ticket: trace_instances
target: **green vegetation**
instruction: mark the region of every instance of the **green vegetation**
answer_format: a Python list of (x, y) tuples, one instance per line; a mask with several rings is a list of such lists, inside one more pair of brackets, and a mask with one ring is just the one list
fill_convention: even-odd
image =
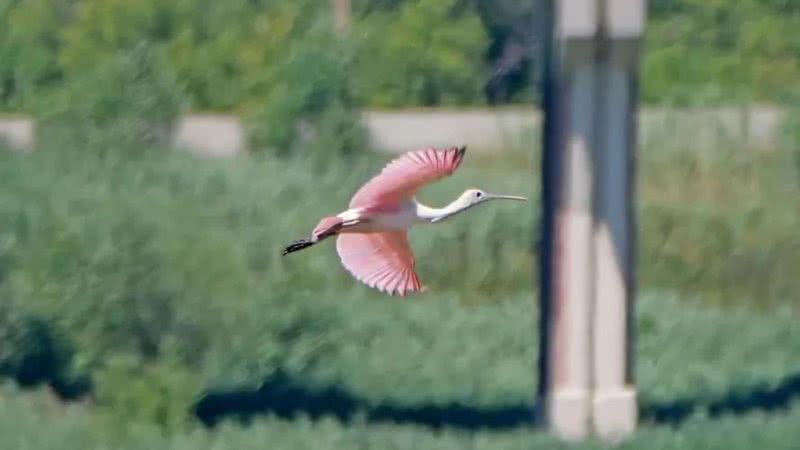
[(461, 105), (480, 101), (482, 86), (487, 75), (483, 60), (487, 48), (488, 37), (480, 22), (479, 17), (469, 8), (456, 13), (458, 0), (416, 0), (404, 2), (397, 10), (375, 13), (359, 23), (354, 31), (362, 43), (357, 74), (365, 100), (370, 106), (391, 107), (414, 105)]
[[(334, 410), (324, 410), (313, 420), (301, 408), (291, 421), (272, 414), (256, 417), (246, 423), (229, 420), (209, 429), (192, 425), (166, 434), (163, 427), (129, 416), (118, 422), (115, 411), (81, 404), (62, 404), (45, 391), (24, 394), (8, 386), (0, 391), (5, 407), (0, 410), (0, 445), (4, 448), (60, 449), (141, 448), (260, 448), (276, 438), (281, 448), (428, 448), (608, 448), (596, 443), (566, 447), (540, 431), (519, 424), (509, 428), (468, 430), (446, 420), (443, 429), (431, 429), (413, 415), (401, 423), (371, 419), (379, 407), (445, 407), (455, 400), (480, 411), (528, 404), (535, 380), (531, 347), (535, 343), (534, 314), (530, 294), (507, 298), (501, 304), (472, 307), (459, 304), (452, 294), (436, 294), (423, 300), (391, 304), (382, 299), (347, 292), (333, 303), (321, 295), (309, 315), (336, 323), (336, 331), (330, 330), (325, 335), (336, 342), (320, 342), (316, 362), (292, 370), (297, 382), (309, 392), (338, 382), (352, 395), (363, 399), (349, 422), (337, 419)], [(639, 376), (643, 406), (643, 426), (622, 448), (687, 449), (791, 449), (799, 436), (800, 401), (797, 397), (797, 363), (785, 357), (791, 344), (800, 338), (796, 315), (774, 313), (761, 315), (742, 310), (733, 312), (695, 306), (664, 296), (644, 295), (639, 310)], [(119, 390), (139, 393), (150, 378), (133, 377)], [(117, 412), (141, 411), (148, 404), (140, 398), (135, 404), (119, 404)], [(295, 358), (299, 336), (284, 345)], [(324, 337), (312, 328), (307, 332), (319, 340)], [(228, 343), (240, 339), (240, 334), (231, 334)], [(265, 328), (274, 321), (264, 315)], [(165, 372), (167, 380), (176, 375)]]
[(265, 150), (276, 156), (286, 156), (296, 153), (327, 158), (332, 154), (339, 156), (348, 156), (364, 148), (366, 144), (366, 133), (361, 124), (355, 92), (356, 84), (351, 75), (353, 68), (352, 48), (332, 36), (326, 27), (315, 27), (300, 39), (294, 40), (288, 50), (291, 56), (277, 64), (270, 93), (270, 99), (264, 107), (250, 114), (248, 134), (253, 148)]
[[(426, 232), (411, 233), (427, 295), (393, 300), (357, 283), (343, 270), (330, 243), (287, 257), (280, 256), (284, 245), (307, 234), (321, 215), (337, 213), (357, 188), (386, 162), (369, 150), (356, 115), (360, 106), (480, 103), (489, 60), (508, 15), (487, 8), (487, 2), (354, 0), (356, 22), (347, 36), (333, 34), (327, 11), (315, 2), (252, 1), (0, 0), (0, 82), (1, 108), (32, 111), (38, 118), (38, 149), (29, 154), (0, 151), (0, 423), (0, 449), (262, 448), (278, 436), (284, 448), (552, 448), (561, 444), (525, 425), (536, 384), (535, 230), (538, 218), (537, 156), (512, 149), (490, 155), (470, 154), (457, 176), (428, 188), (420, 197), (432, 204), (443, 204), (469, 185), (530, 196), (531, 205), (492, 204)], [(800, 366), (788, 356), (800, 341), (799, 264), (800, 161), (794, 115), (787, 121), (786, 147), (757, 154), (746, 149), (644, 148), (638, 170), (639, 240), (637, 367), (644, 426), (623, 448), (790, 448), (800, 436)], [(798, 11), (788, 2), (676, 2), (654, 2), (645, 71), (645, 96), (650, 102), (789, 99), (796, 55), (791, 34), (770, 34), (794, 24)], [(234, 110), (245, 113), (254, 152), (223, 160), (199, 159), (170, 146), (167, 136), (184, 108)], [(663, 75), (683, 65), (681, 76)]]
[[(306, 390), (337, 386), (354, 398), (342, 401), (351, 408), (375, 411), (386, 404), (402, 411), (459, 404), (478, 409), (528, 404), (535, 385), (535, 239), (538, 162), (534, 155), (509, 149), (503, 156), (471, 154), (455, 178), (434, 185), (421, 194), (424, 201), (444, 204), (468, 185), (530, 196), (534, 208), (493, 204), (429, 232), (410, 236), (431, 294), (403, 301), (391, 300), (354, 282), (342, 268), (330, 244), (283, 258), (282, 246), (308, 233), (321, 215), (334, 213), (386, 160), (335, 130), (343, 116), (329, 113), (346, 107), (350, 88), (341, 65), (314, 52), (322, 37), (308, 33), (276, 76), (285, 88), (287, 109), (266, 109), (272, 128), (311, 124), (286, 140), (275, 140), (275, 129), (265, 128), (265, 151), (224, 160), (197, 159), (183, 151), (170, 151), (162, 133), (141, 132), (154, 117), (169, 125), (182, 104), (180, 87), (165, 73), (158, 53), (146, 45), (85, 72), (53, 97), (50, 107), (42, 109), (41, 147), (31, 154), (0, 152), (0, 326), (0, 372), (26, 385), (48, 382), (62, 396), (92, 399), (89, 415), (113, 430), (152, 426), (176, 438), (199, 426), (191, 410), (207, 391), (254, 389), (265, 380), (283, 373)], [(792, 268), (798, 266), (796, 224), (798, 170), (790, 153), (647, 151), (640, 166), (640, 287), (648, 299), (640, 312), (643, 398), (660, 418), (658, 406), (683, 399), (711, 410), (731, 391), (745, 395), (754, 383), (780, 384), (796, 370), (780, 348), (796, 340), (796, 293), (800, 284)], [(748, 314), (700, 309), (698, 302), (719, 304), (727, 308), (747, 305)], [(294, 79), (317, 60), (316, 82), (306, 85)], [(785, 309), (788, 315), (754, 320), (752, 311)], [(741, 369), (742, 355), (752, 356), (754, 362)], [(130, 91), (115, 95), (117, 80)], [(664, 297), (675, 293), (685, 299), (682, 304)]]
[[(89, 414), (80, 406), (61, 407), (53, 405), (43, 393), (21, 397), (11, 388), (1, 391), (7, 406), (0, 411), (0, 444), (7, 448), (28, 448), (40, 450), (61, 449), (95, 450), (108, 448), (131, 449), (207, 449), (232, 448), (246, 450), (277, 446), (284, 449), (314, 449), (347, 448), (380, 449), (388, 448), (405, 449), (429, 448), (446, 449), (550, 449), (554, 448), (601, 449), (610, 447), (596, 443), (581, 445), (566, 445), (542, 433), (523, 428), (504, 431), (481, 430), (469, 433), (456, 429), (433, 430), (415, 425), (376, 424), (356, 423), (345, 425), (329, 417), (314, 422), (302, 417), (290, 422), (274, 418), (259, 418), (247, 427), (228, 423), (210, 431), (198, 429), (178, 435), (164, 436), (151, 427), (132, 426), (125, 440), (110, 437), (100, 418)], [(753, 413), (743, 417), (729, 416), (714, 420), (699, 415), (685, 423), (679, 431), (661, 426), (646, 425), (629, 441), (618, 448), (625, 449), (687, 449), (732, 450), (758, 448), (780, 450), (792, 449), (800, 436), (796, 425), (800, 417), (800, 405), (796, 403), (789, 411), (770, 414)], [(42, 420), (52, 424), (47, 434), (40, 431)]]
[[(165, 55), (169, 70), (182, 81), (192, 110), (257, 112), (273, 101), (284, 104), (280, 71), (292, 57), (296, 44), (322, 25), (330, 28), (330, 1), (240, 0), (181, 0), (166, 2), (154, 0), (0, 0), (0, 111), (29, 111), (52, 91), (118, 53), (148, 43)], [(530, 2), (515, 0), (353, 0), (353, 26), (347, 36), (336, 39), (330, 34), (327, 48), (343, 46), (353, 52), (348, 70), (357, 103), (373, 107), (485, 104), (488, 89), (500, 84), (495, 102), (530, 102), (535, 95), (528, 75), (542, 62), (520, 49), (535, 46), (536, 33), (530, 31), (537, 12)], [(800, 39), (794, 31), (800, 28), (800, 9), (794, 1), (760, 1), (654, 0), (649, 2), (649, 20), (642, 72), (644, 102), (690, 105), (798, 101), (796, 81), (800, 75)]]
[(800, 165), (796, 164), (797, 152), (778, 151), (761, 154), (739, 148), (706, 152), (690, 150), (673, 153), (646, 149), (647, 154), (640, 160), (638, 187), (640, 202), (641, 248), (640, 252), (641, 278), (645, 286), (661, 289), (677, 289), (685, 294), (702, 293), (705, 301), (728, 303), (739, 298), (754, 306), (767, 307), (777, 303), (790, 303), (798, 306), (795, 268), (799, 265), (800, 245), (796, 232), (800, 207)]
[[(353, 407), (372, 411), (386, 404), (406, 410), (462, 404), (478, 410), (528, 404), (535, 386), (534, 210), (513, 205), (492, 205), (428, 232), (411, 234), (421, 273), (432, 293), (405, 301), (387, 298), (356, 283), (341, 269), (331, 245), (282, 258), (282, 246), (309, 231), (319, 215), (333, 213), (384, 160), (369, 153), (350, 159), (332, 158), (319, 170), (302, 155), (278, 160), (252, 156), (221, 161), (197, 159), (182, 152), (109, 153), (43, 148), (32, 154), (0, 153), (0, 290), (3, 296), (0, 371), (24, 383), (50, 382), (62, 395), (90, 396), (95, 407), (73, 407), (53, 433), (2, 435), (45, 447), (70, 436), (76, 448), (97, 447), (132, 432), (130, 443), (142, 439), (177, 446), (197, 440), (243, 441), (289, 428), (300, 446), (312, 430), (377, 445), (384, 440), (446, 439), (478, 446), (521, 445), (530, 438), (549, 446), (549, 439), (522, 429), (471, 434), (456, 429), (439, 435), (417, 425), (364, 424), (346, 427), (337, 421), (293, 422), (264, 418), (250, 429), (228, 424), (219, 431), (200, 431), (191, 409), (207, 390), (255, 390), (264, 379), (282, 372), (309, 391), (335, 385), (356, 399)], [(714, 412), (730, 397), (747, 399), (753, 389), (778, 388), (799, 370), (786, 352), (800, 339), (797, 317), (796, 243), (797, 173), (783, 152), (708, 158), (693, 153), (645, 155), (641, 171), (641, 290), (638, 376), (648, 421), (684, 417), (683, 404)], [(421, 197), (430, 203), (444, 203), (468, 184), (536, 197), (533, 157), (513, 152), (502, 158), (471, 154), (456, 177), (431, 187)], [(787, 414), (754, 412), (713, 422), (719, 441), (702, 432), (713, 419), (692, 417), (681, 429), (698, 448), (733, 442), (742, 437), (774, 444), (772, 432), (789, 433), (797, 407)], [(661, 439), (667, 447), (674, 434), (655, 421), (635, 439)], [(37, 421), (34, 411), (13, 421)], [(92, 434), (95, 427), (123, 431)]]
[(163, 149), (171, 143), (173, 127), (183, 106), (183, 97), (176, 79), (164, 67), (165, 63), (158, 53), (148, 45), (141, 45), (128, 52), (117, 54), (69, 79), (67, 83), (37, 104), (37, 138), (39, 146), (64, 151), (107, 153), (133, 153), (155, 149)]
[(740, 0), (735, 2), (698, 0), (654, 0), (647, 3), (652, 20), (648, 23), (646, 55), (642, 69), (643, 99), (648, 102), (661, 101), (692, 105), (712, 103), (785, 102), (791, 100), (796, 102), (800, 93), (796, 80), (800, 77), (800, 38), (793, 30), (800, 28), (800, 4), (793, 1)]

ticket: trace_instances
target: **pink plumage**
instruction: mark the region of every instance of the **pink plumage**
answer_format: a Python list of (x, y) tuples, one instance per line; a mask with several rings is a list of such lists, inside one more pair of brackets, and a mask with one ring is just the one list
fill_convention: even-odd
[[(397, 294), (401, 296), (425, 290), (415, 270), (415, 259), (407, 238), (407, 231), (394, 231), (369, 234), (359, 234), (341, 233), (337, 239), (337, 251), (344, 266), (355, 278), (372, 287), (391, 295)], [(373, 211), (384, 211), (396, 209), (403, 202), (410, 200), (421, 187), (443, 177), (451, 175), (462, 162), (466, 147), (446, 149), (430, 148), (409, 152), (387, 164), (380, 173), (362, 186), (351, 199), (349, 206), (353, 208), (364, 208)]]
[(302, 239), (294, 242), (285, 248), (284, 254), (299, 251), (331, 236), (337, 236), (336, 248), (342, 264), (351, 275), (365, 284), (388, 294), (404, 296), (426, 290), (415, 271), (415, 258), (408, 240), (408, 229), (416, 223), (438, 223), (486, 200), (502, 198), (524, 200), (520, 197), (489, 194), (477, 189), (468, 189), (455, 201), (443, 208), (428, 207), (416, 201), (415, 194), (425, 185), (452, 174), (461, 164), (466, 148), (462, 146), (443, 149), (430, 148), (409, 152), (388, 163), (381, 172), (362, 186), (351, 199), (348, 209), (335, 216), (324, 217), (313, 231), (310, 239)]
[(349, 204), (350, 208), (369, 207), (379, 205), (394, 205), (412, 198), (416, 192), (425, 185), (452, 174), (462, 162), (465, 152), (465, 147), (455, 147), (443, 150), (432, 148), (409, 152), (387, 164), (382, 172), (363, 185), (356, 193)]
[(344, 266), (355, 278), (369, 286), (391, 295), (397, 294), (404, 296), (410, 293), (418, 292), (424, 289), (415, 270), (415, 260), (407, 238), (407, 231), (389, 231), (383, 232), (360, 234), (343, 233), (338, 236), (336, 245), (338, 253)]
[(329, 216), (323, 218), (314, 229), (312, 232), (312, 236), (316, 239), (321, 239), (330, 234), (334, 234), (341, 227), (343, 222), (341, 218), (334, 216)]

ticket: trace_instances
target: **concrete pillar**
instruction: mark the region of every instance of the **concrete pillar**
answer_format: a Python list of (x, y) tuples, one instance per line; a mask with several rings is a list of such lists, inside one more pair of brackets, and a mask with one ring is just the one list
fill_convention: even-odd
[(551, 0), (548, 11), (554, 26), (549, 36), (550, 48), (545, 77), (545, 110), (543, 199), (542, 314), (542, 338), (539, 393), (546, 423), (555, 434), (569, 440), (582, 439), (592, 434), (613, 442), (634, 431), (637, 418), (636, 395), (632, 372), (633, 254), (635, 239), (633, 220), (633, 157), (636, 139), (635, 114), (639, 42), (644, 24), (644, 0)]
[(351, 0), (331, 0), (333, 9), (335, 29), (339, 33), (345, 33), (349, 30), (351, 23), (351, 18), (352, 14), (351, 7)]
[(605, 34), (598, 58), (599, 107), (597, 113), (598, 140), (594, 159), (598, 182), (595, 186), (594, 223), (593, 231), (594, 261), (593, 373), (594, 383), (592, 414), (596, 435), (614, 442), (633, 432), (637, 421), (637, 399), (633, 376), (634, 257), (635, 243), (634, 178), (635, 161), (639, 43), (643, 33), (645, 13), (643, 0), (606, 0), (603, 25)]

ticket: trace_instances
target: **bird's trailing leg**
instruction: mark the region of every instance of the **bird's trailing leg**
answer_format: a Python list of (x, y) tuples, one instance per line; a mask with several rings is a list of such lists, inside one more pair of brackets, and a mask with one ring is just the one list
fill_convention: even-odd
[(349, 222), (344, 222), (341, 218), (334, 216), (323, 218), (314, 230), (310, 239), (301, 239), (295, 241), (284, 249), (283, 254), (284, 255), (307, 248), (329, 237), (337, 234), (344, 226), (351, 225)]
[(301, 239), (295, 241), (289, 245), (284, 249), (283, 254), (284, 255), (304, 249), (311, 246), (315, 243), (310, 239)]

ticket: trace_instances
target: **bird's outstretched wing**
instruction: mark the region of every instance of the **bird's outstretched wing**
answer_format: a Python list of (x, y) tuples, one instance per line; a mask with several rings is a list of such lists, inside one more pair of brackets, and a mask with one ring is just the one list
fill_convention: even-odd
[(343, 265), (355, 278), (369, 286), (391, 295), (397, 294), (404, 296), (411, 293), (420, 292), (425, 289), (420, 281), (415, 269), (415, 259), (409, 244), (406, 231), (384, 232), (360, 234), (355, 233), (351, 234), (346, 233), (338, 235), (336, 244), (337, 250)]
[(425, 185), (451, 174), (458, 168), (462, 161), (466, 150), (465, 146), (443, 149), (429, 148), (406, 153), (388, 163), (381, 172), (366, 183), (356, 192), (350, 202), (350, 208), (356, 208), (386, 205), (394, 205), (413, 197), (417, 191)]

